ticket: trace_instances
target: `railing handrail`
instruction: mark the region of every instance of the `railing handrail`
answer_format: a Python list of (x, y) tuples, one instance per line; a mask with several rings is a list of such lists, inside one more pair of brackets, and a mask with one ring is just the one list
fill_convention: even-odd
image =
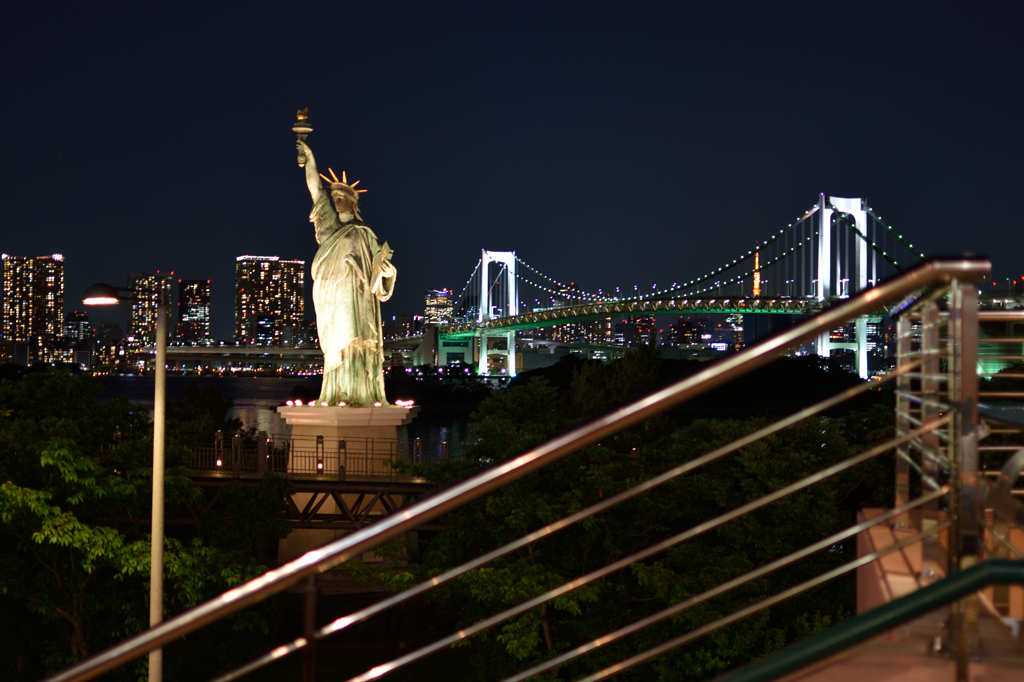
[(1024, 561), (986, 560), (900, 598), (842, 622), (765, 658), (717, 678), (715, 682), (767, 682), (816, 662), (830, 655), (857, 644), (993, 584), (1024, 584)]
[(928, 284), (960, 278), (975, 279), (989, 272), (991, 265), (985, 259), (963, 258), (931, 261), (831, 307), (818, 314), (675, 383), (553, 439), (516, 458), (506, 461), (418, 502), (400, 514), (391, 515), (366, 528), (354, 532), (252, 580), (48, 678), (48, 682), (67, 682), (89, 679), (223, 617), (284, 590), (311, 575), (331, 569), (383, 543), (523, 477), (578, 450), (760, 368), (793, 347), (829, 331), (852, 318), (872, 313)]

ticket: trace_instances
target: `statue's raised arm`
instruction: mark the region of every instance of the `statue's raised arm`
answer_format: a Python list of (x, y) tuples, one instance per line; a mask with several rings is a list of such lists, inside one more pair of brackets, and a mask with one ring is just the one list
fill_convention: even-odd
[(304, 164), (307, 185), (313, 202), (315, 205), (323, 192), (322, 184), (319, 176), (315, 158), (311, 149), (306, 142), (301, 139), (297, 141), (297, 148), (300, 153), (300, 158), (306, 159)]

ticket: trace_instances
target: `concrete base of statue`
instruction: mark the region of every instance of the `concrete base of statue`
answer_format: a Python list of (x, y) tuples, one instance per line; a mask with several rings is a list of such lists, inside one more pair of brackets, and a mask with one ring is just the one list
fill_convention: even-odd
[[(277, 411), (289, 426), (291, 433), (287, 472), (294, 478), (329, 482), (354, 482), (393, 481), (397, 475), (391, 463), (408, 453), (407, 426), (420, 411), (420, 406), (342, 407), (298, 406), (278, 406)], [(295, 529), (279, 543), (278, 560), (283, 563), (330, 542), (348, 532), (344, 530)], [(300, 491), (291, 497), (299, 510), (305, 510), (313, 493)], [(319, 514), (341, 514), (341, 510), (333, 499), (327, 499), (319, 508)], [(360, 495), (342, 492), (345, 503), (351, 507)]]
[(387, 405), (379, 407), (366, 407), (279, 406), (276, 410), (291, 428), (292, 438), (315, 437), (320, 434), (325, 438), (376, 438), (396, 440), (404, 440), (407, 436), (406, 426), (413, 420), (420, 410), (420, 406), (408, 406)]

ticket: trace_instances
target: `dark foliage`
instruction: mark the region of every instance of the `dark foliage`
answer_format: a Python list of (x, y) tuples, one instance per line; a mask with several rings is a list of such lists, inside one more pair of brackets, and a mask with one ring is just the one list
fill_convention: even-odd
[[(0, 678), (7, 680), (37, 679), (142, 630), (148, 621), (152, 428), (147, 412), (120, 396), (101, 403), (95, 399), (102, 388), (93, 378), (58, 370), (11, 373), (0, 384), (0, 560), (0, 629)], [(266, 570), (253, 556), (260, 533), (281, 533), (270, 517), (280, 506), (282, 482), (270, 478), (259, 487), (227, 493), (236, 517), (205, 524), (200, 535), (168, 525), (165, 547), (165, 608), (168, 615), (192, 606)], [(252, 642), (273, 627), (272, 605), (229, 619), (212, 630), (215, 640), (197, 638), (189, 646), (200, 657), (203, 677), (219, 664), (238, 663), (238, 653), (247, 654)], [(197, 500), (202, 492), (192, 486), (182, 465), (187, 454), (172, 437), (167, 444), (166, 499), (168, 510)], [(194, 391), (176, 405), (178, 424), (225, 424), (223, 403), (208, 391)], [(167, 679), (194, 679), (196, 657), (168, 656)], [(145, 670), (145, 659), (112, 674), (114, 679), (136, 679)]]
[[(874, 393), (865, 411), (847, 411), (844, 417), (816, 417), (761, 441), (471, 573), (437, 590), (438, 604), (461, 609), (465, 626), (683, 531), (821, 469), (892, 435), (893, 418), (883, 395)], [(499, 679), (682, 600), (847, 527), (860, 507), (890, 502), (892, 461), (882, 459), (854, 469), (559, 597), (468, 642), (478, 680)], [(722, 445), (767, 423), (762, 418), (694, 420), (694, 411), (678, 410), (605, 440), (449, 515), (444, 531), (426, 543), (419, 578), (438, 573)], [(607, 366), (570, 361), (571, 380), (564, 367), (545, 373), (562, 386), (537, 376), (491, 396), (475, 413), (470, 431), (477, 441), (464, 460), (418, 467), (419, 472), (447, 485), (515, 456), (581, 422), (600, 415), (681, 375), (702, 368), (663, 363), (652, 349), (643, 349)], [(847, 576), (677, 650), (621, 676), (625, 679), (701, 680), (758, 657), (848, 616), (854, 609), (853, 579)], [(854, 558), (855, 544), (845, 541), (770, 575), (676, 615), (625, 640), (607, 645), (549, 674), (550, 679), (575, 679), (755, 602)], [(729, 413), (739, 400), (749, 412), (756, 401), (741, 401), (742, 391), (753, 389), (766, 414), (788, 411), (857, 381), (819, 368), (816, 359), (781, 363), (782, 368), (760, 373), (761, 380), (697, 407)], [(795, 396), (797, 391), (772, 382), (794, 374), (810, 397), (775, 402), (775, 388)]]

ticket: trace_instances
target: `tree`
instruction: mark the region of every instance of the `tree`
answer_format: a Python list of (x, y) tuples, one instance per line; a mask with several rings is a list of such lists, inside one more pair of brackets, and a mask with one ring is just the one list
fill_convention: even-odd
[[(885, 439), (887, 433), (875, 422), (884, 409), (861, 414), (812, 418), (529, 547), (469, 573), (436, 591), (435, 600), (460, 607), (465, 626), (786, 485), (861, 450), (868, 441)], [(866, 498), (865, 484), (880, 477), (878, 468), (864, 467), (826, 481), (557, 599), (468, 641), (480, 680), (498, 679), (662, 609), (844, 528), (853, 520), (852, 498)], [(764, 419), (675, 420), (665, 415), (621, 433), (535, 473), (447, 516), (444, 531), (426, 542), (420, 578), (434, 575), (765, 425)], [(476, 442), (462, 461), (423, 465), (416, 472), (447, 485), (521, 453), (571, 427), (647, 392), (664, 380), (655, 351), (646, 348), (608, 366), (580, 365), (566, 390), (539, 379), (493, 395), (476, 411), (470, 431)], [(624, 679), (699, 680), (763, 655), (847, 616), (854, 609), (853, 579), (837, 581), (746, 620), (625, 674)], [(651, 627), (634, 636), (599, 649), (551, 674), (552, 679), (574, 679), (743, 607), (853, 558), (854, 544), (844, 543)]]
[[(152, 427), (144, 411), (120, 396), (101, 403), (95, 398), (102, 389), (93, 378), (50, 369), (0, 381), (0, 540), (0, 596), (4, 612), (22, 615), (24, 636), (0, 640), (0, 672), (6, 679), (37, 678), (41, 672), (53, 671), (142, 630), (147, 625), (149, 572)], [(165, 545), (166, 610), (181, 610), (263, 571), (264, 567), (236, 548), (224, 549), (198, 538), (170, 536)], [(181, 464), (186, 453), (171, 440), (167, 452), (166, 495), (168, 507), (195, 499), (200, 493), (190, 483)]]

